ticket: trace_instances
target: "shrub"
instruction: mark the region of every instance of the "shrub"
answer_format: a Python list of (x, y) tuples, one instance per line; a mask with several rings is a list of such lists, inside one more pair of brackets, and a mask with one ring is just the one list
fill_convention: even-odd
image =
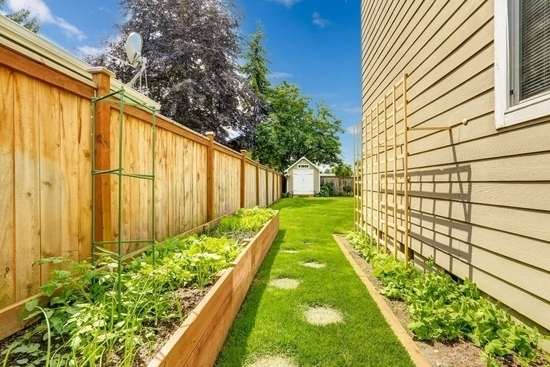
[(482, 349), (489, 366), (498, 366), (497, 357), (514, 356), (522, 366), (538, 361), (541, 353), (538, 344), (542, 337), (536, 328), (530, 329), (513, 321), (509, 313), (482, 296), (476, 284), (467, 279), (462, 283), (457, 283), (446, 272), (435, 269), (433, 259), (426, 261), (428, 270), (423, 272), (412, 265), (405, 267), (402, 261), (396, 260), (389, 254), (377, 253), (376, 247), (372, 245), (372, 240), (362, 234), (350, 233), (348, 239), (358, 252), (372, 264), (375, 276), (383, 282), (384, 289), (380, 292), (389, 298), (403, 301), (407, 304), (411, 319), (408, 326), (419, 340), (441, 341), (448, 342), (463, 339), (469, 340)]
[(320, 189), (319, 196), (326, 197), (334, 195), (334, 183), (330, 182), (326, 182), (322, 184)]

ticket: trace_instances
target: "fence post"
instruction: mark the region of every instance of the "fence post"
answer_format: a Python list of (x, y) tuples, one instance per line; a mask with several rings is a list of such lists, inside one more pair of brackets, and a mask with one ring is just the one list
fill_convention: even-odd
[[(110, 176), (106, 174), (101, 174), (94, 177), (95, 204), (94, 223), (94, 241), (103, 241), (108, 239), (112, 236), (111, 205), (111, 183)], [(111, 164), (110, 155), (111, 151), (110, 126), (110, 105), (106, 102), (98, 102), (95, 107), (95, 136), (92, 138), (95, 139), (95, 159), (93, 163), (95, 170), (103, 170), (112, 169)], [(99, 97), (111, 93), (110, 80), (115, 74), (103, 67), (95, 67), (87, 70), (92, 74), (92, 81), (98, 85), (97, 96)]]
[(274, 203), (276, 201), (275, 196), (275, 171), (273, 171), (272, 174), (272, 203)]
[(268, 182), (269, 172), (269, 168), (266, 167), (265, 172), (265, 184), (266, 202), (266, 207), (269, 206), (269, 187)]
[(210, 131), (205, 133), (209, 140), (207, 152), (207, 221), (209, 222), (213, 220), (214, 214), (214, 139), (215, 133)]
[(240, 150), (242, 156), (241, 165), (240, 186), (240, 207), (245, 209), (246, 205), (245, 201), (246, 183), (246, 156), (247, 150)]
[(260, 204), (260, 176), (259, 178), (260, 173), (259, 166), (259, 162), (256, 162), (256, 204), (259, 208)]

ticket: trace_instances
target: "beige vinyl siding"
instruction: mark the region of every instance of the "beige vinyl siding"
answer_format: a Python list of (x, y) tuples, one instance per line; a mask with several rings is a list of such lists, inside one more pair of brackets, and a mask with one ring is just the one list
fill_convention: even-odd
[[(411, 245), (417, 262), (433, 255), (438, 265), (458, 276), (471, 278), (488, 294), (546, 329), (550, 328), (550, 117), (500, 130), (495, 129), (494, 104), (494, 1), (399, 0), (386, 1), (362, 0), (362, 99), (364, 116), (403, 75), (407, 72), (408, 125), (416, 127), (450, 126), (452, 130), (434, 131), (409, 131), (409, 153)], [(363, 204), (363, 218), (370, 216), (371, 208)], [(377, 226), (377, 208), (375, 204), (373, 223)], [(369, 170), (372, 163), (368, 158), (363, 166)]]

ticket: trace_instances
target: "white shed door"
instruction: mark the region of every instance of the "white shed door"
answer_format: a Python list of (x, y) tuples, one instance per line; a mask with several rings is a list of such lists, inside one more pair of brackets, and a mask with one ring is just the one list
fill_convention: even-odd
[(311, 195), (314, 194), (314, 170), (312, 169), (306, 170), (308, 169), (302, 169), (298, 170), (293, 170), (293, 192), (298, 195), (303, 194)]

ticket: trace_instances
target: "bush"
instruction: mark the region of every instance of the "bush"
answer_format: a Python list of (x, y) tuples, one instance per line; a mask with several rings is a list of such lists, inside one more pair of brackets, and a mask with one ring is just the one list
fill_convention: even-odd
[(326, 197), (334, 195), (334, 183), (330, 182), (327, 182), (322, 184), (320, 189), (319, 196)]

